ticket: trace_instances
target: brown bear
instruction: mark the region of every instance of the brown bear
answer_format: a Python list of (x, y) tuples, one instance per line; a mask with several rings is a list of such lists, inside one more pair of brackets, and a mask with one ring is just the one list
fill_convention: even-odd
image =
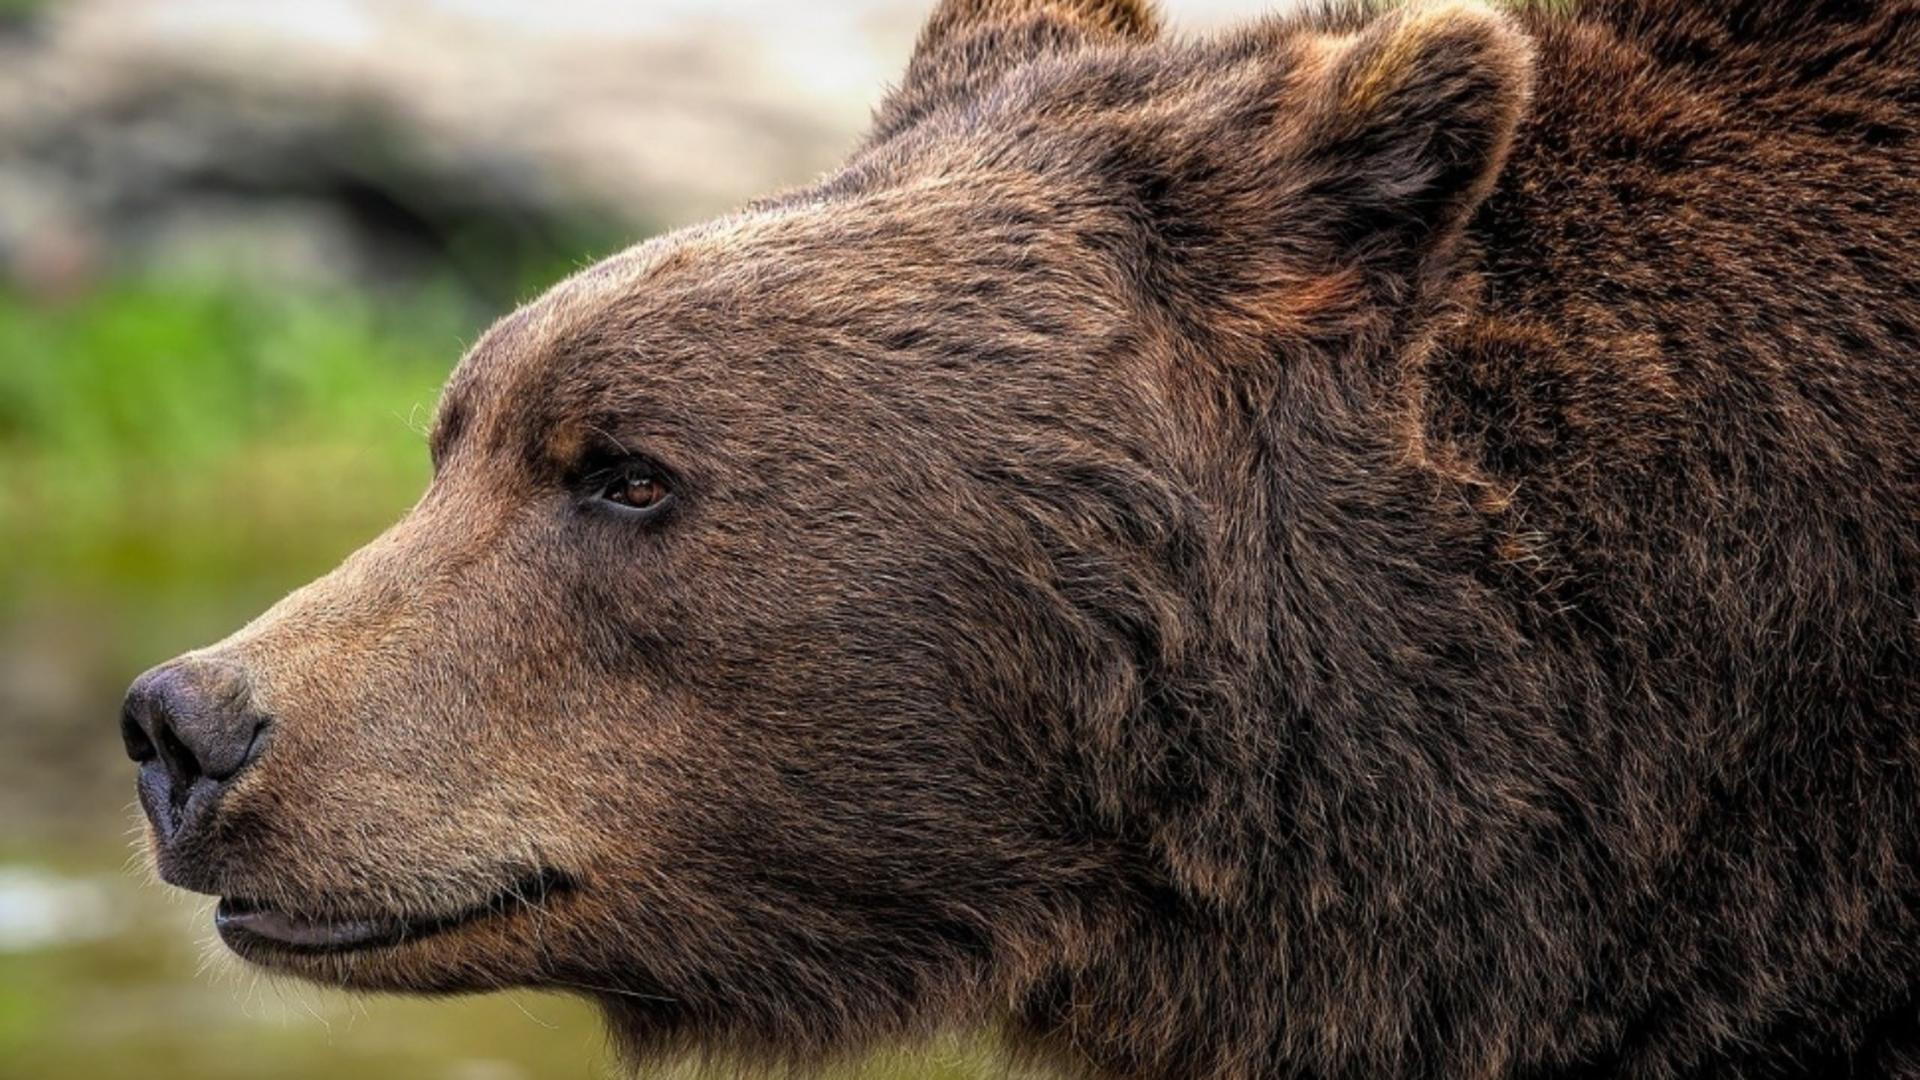
[(533, 985), (591, 994), (635, 1059), (686, 1051), (802, 1067), (941, 1029), (987, 1027), (1064, 1074), (1119, 1078), (1872, 1077), (1920, 1074), (1920, 16), (1914, 0), (1579, 0), (1500, 11), (1468, 2), (1330, 8), (1279, 16), (1208, 41), (1163, 36), (1137, 0), (945, 0), (869, 136), (835, 175), (593, 265), (493, 327), (452, 374), (431, 440), (434, 480), (398, 526), (231, 638), (142, 676), (122, 721), (163, 877), (211, 895), (226, 944), (262, 967), (348, 988), (432, 993)]

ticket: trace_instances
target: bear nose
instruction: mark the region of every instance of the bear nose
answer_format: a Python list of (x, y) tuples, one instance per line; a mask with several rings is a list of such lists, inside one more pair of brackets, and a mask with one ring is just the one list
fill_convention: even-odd
[(173, 835), (204, 813), (222, 789), (260, 755), (267, 720), (251, 708), (243, 677), (223, 664), (175, 662), (153, 669), (136, 679), (125, 698), (120, 728), (129, 757), (140, 766), (139, 788), (142, 806), (164, 839)]

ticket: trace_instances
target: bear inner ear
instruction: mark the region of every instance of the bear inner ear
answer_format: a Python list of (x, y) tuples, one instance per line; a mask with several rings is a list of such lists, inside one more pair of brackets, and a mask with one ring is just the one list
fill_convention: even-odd
[(1155, 38), (1159, 29), (1147, 0), (941, 0), (923, 28), (904, 79), (879, 110), (870, 144), (881, 142), (909, 128), (943, 104), (971, 100), (1012, 70), (1049, 54), (1067, 53), (1097, 44), (1147, 43)]
[(1296, 165), (1316, 178), (1317, 207), (1340, 232), (1339, 241), (1417, 257), (1422, 263), (1445, 254), (1497, 180), (1530, 94), (1533, 69), (1533, 42), (1506, 17), (1481, 3), (1453, 2), (1421, 3), (1384, 15), (1356, 36), (1331, 40), (1306, 67), (1311, 88), (1296, 149)]

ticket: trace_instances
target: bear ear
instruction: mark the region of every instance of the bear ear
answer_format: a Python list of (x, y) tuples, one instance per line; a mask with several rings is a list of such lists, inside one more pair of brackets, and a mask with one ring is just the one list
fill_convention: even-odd
[(1043, 56), (1101, 44), (1147, 43), (1157, 37), (1157, 21), (1147, 0), (941, 0), (921, 31), (907, 74), (879, 111), (870, 143), (879, 143), (904, 130), (941, 105), (970, 99), (1010, 71)]
[(1339, 232), (1337, 243), (1411, 257), (1426, 265), (1446, 254), (1499, 176), (1530, 94), (1533, 72), (1532, 41), (1504, 15), (1471, 0), (1417, 3), (1381, 16), (1356, 35), (1318, 40), (1300, 70), (1307, 87), (1306, 108), (1295, 115), (1297, 141), (1292, 141), (1294, 165), (1310, 180), (1314, 209)]

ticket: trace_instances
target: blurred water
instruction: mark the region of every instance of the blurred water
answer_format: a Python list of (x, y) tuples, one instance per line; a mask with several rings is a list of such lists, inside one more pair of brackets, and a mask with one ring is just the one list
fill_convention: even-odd
[(110, 893), (117, 887), (118, 878), (73, 879), (61, 877), (40, 866), (30, 865), (0, 865), (0, 953), (37, 951), (94, 941), (117, 932), (123, 923), (122, 914), (110, 901)]

